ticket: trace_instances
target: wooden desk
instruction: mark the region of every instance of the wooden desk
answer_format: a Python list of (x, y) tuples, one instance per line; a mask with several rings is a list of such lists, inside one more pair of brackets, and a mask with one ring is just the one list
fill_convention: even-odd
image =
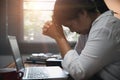
[[(38, 63), (40, 64), (37, 64), (33, 63), (35, 64), (31, 63), (25, 63), (24, 61), (24, 66), (27, 67), (32, 67), (41, 66), (45, 66), (47, 65), (40, 63), (42, 64)], [(11, 63), (6, 67), (9, 68), (15, 68), (15, 63)]]

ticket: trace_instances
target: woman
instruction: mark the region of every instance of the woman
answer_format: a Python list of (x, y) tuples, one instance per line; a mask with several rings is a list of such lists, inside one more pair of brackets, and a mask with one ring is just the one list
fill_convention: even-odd
[[(57, 0), (55, 4), (53, 18), (53, 20), (51, 21), (46, 22), (43, 29), (43, 34), (44, 34), (51, 37), (55, 39), (58, 45), (61, 52), (61, 57), (62, 55), (63, 59), (62, 65), (65, 70), (69, 72), (72, 77), (76, 80), (80, 80), (93, 78), (94, 76), (100, 78), (104, 80), (120, 80), (120, 78), (118, 72), (120, 73), (120, 68), (119, 70), (120, 64), (120, 20), (115, 17), (114, 16), (114, 12), (110, 11), (106, 11), (107, 9), (103, 3), (99, 5), (99, 1), (103, 1), (101, 0)], [(78, 41), (74, 49), (71, 48), (63, 32), (62, 25), (66, 26), (67, 27), (73, 32), (80, 34), (79, 40)], [(103, 10), (99, 7), (103, 6), (102, 7), (104, 6), (106, 9), (104, 10)]]

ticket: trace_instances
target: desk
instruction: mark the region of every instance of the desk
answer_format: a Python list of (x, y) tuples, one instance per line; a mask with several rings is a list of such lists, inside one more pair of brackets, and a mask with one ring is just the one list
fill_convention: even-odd
[[(43, 66), (47, 66), (44, 64), (39, 64), (27, 63), (24, 62), (24, 66), (26, 67), (30, 67)], [(9, 68), (15, 68), (15, 63), (11, 63), (6, 67)]]

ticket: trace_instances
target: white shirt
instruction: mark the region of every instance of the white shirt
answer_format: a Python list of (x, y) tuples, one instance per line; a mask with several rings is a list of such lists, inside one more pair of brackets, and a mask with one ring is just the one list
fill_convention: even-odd
[(98, 17), (93, 23), (88, 37), (86, 37), (86, 34), (83, 38), (83, 34), (81, 37), (82, 37), (84, 41), (82, 43), (82, 40), (80, 37), (78, 43), (76, 45), (75, 49), (73, 50), (68, 51), (63, 60), (62, 65), (65, 70), (69, 72), (72, 77), (76, 80), (80, 80), (92, 77), (94, 74), (98, 73), (98, 74), (102, 79), (107, 80), (120, 80), (120, 20), (115, 17), (114, 16), (112, 11), (107, 11)]

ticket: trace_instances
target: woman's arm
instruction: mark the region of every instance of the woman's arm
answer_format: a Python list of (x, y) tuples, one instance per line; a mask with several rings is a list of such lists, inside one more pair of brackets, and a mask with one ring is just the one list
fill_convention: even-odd
[(56, 25), (51, 21), (49, 21), (44, 25), (43, 30), (43, 34), (44, 34), (51, 37), (56, 40), (57, 43), (61, 52), (61, 56), (64, 57), (66, 53), (70, 50), (71, 50), (71, 48), (68, 42), (65, 37), (64, 32), (63, 34), (63, 29), (61, 25)]
[(120, 19), (120, 0), (104, 0), (109, 9), (115, 12), (115, 17), (116, 17)]

